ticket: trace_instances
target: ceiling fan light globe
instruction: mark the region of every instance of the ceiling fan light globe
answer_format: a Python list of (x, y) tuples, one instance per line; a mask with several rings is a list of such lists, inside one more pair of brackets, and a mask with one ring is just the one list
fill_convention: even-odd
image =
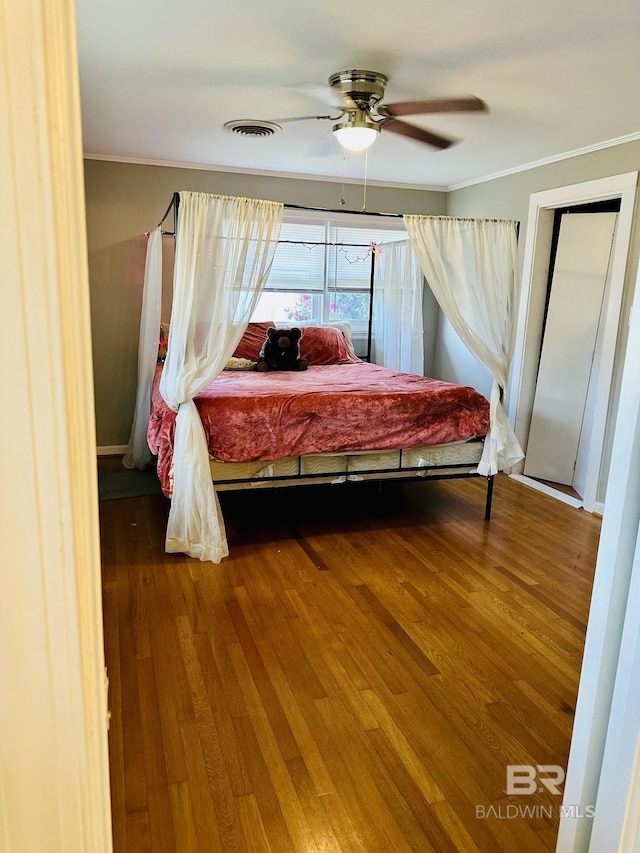
[(350, 126), (336, 126), (333, 131), (334, 135), (342, 147), (353, 152), (360, 152), (370, 147), (375, 141), (378, 135), (379, 131), (377, 127), (369, 125), (365, 126)]

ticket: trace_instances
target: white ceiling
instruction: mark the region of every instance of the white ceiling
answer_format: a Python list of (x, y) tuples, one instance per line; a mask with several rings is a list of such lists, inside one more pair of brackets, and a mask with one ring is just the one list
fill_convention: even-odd
[(316, 121), (284, 123), (281, 132), (267, 139), (242, 139), (222, 129), (225, 122), (240, 119), (276, 119), (333, 112), (315, 93), (331, 92), (326, 84), (331, 73), (350, 68), (370, 69), (388, 75), (387, 102), (473, 93), (487, 102), (491, 112), (411, 117), (411, 122), (462, 140), (443, 152), (384, 131), (368, 153), (368, 180), (394, 184), (449, 187), (640, 132), (640, 3), (635, 0), (463, 0), (446, 3), (436, 0), (192, 0), (77, 0), (79, 50), (85, 153), (92, 155), (341, 179), (363, 179), (365, 155), (344, 155), (331, 134), (331, 123)]

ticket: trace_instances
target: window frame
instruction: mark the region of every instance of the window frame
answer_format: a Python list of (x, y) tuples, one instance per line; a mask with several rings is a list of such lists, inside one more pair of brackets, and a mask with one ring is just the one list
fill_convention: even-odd
[[(374, 214), (303, 210), (284, 208), (283, 224), (322, 225), (324, 232), (324, 250), (322, 254), (322, 288), (303, 288), (297, 289), (269, 286), (269, 280), (265, 283), (264, 293), (284, 293), (296, 298), (308, 293), (314, 301), (320, 300), (320, 318), (302, 321), (307, 323), (316, 322), (320, 324), (338, 321), (342, 319), (331, 315), (330, 311), (331, 295), (338, 293), (347, 293), (366, 294), (368, 299), (367, 319), (352, 321), (352, 336), (356, 339), (368, 339), (369, 318), (372, 309), (370, 279), (366, 286), (338, 286), (333, 270), (335, 254), (332, 250), (333, 245), (341, 245), (336, 239), (341, 229), (352, 228), (397, 233), (397, 240), (408, 239), (402, 216), (392, 218)], [(388, 233), (378, 244), (388, 241)], [(362, 243), (363, 248), (368, 244)]]

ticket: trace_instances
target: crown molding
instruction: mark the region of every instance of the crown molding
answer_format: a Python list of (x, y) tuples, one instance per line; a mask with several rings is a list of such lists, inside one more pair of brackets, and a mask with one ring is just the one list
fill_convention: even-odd
[[(376, 180), (368, 180), (367, 185), (376, 187), (447, 193), (505, 177), (575, 157), (631, 142), (640, 140), (640, 131), (629, 134), (527, 163), (449, 186), (439, 185), (425, 185), (406, 183), (393, 183)], [(83, 159), (185, 169), (200, 171), (209, 171), (251, 175), (284, 179), (306, 180), (330, 183), (342, 183), (352, 185), (362, 185), (362, 180), (355, 178), (343, 178), (302, 173), (291, 173), (272, 170), (263, 170), (190, 162), (163, 160), (86, 152)]]
[(545, 158), (485, 176), (449, 186), (445, 191), (450, 192), (526, 171), (557, 162), (630, 142), (640, 140), (640, 131), (626, 135)]
[[(282, 179), (309, 180), (321, 182), (356, 185), (363, 185), (363, 180), (356, 178), (347, 178), (299, 173), (295, 173), (208, 164), (113, 155), (89, 152), (85, 152), (83, 156), (85, 160), (92, 160), (185, 169), (200, 171), (208, 171), (252, 175), (259, 177), (270, 177)], [(384, 188), (402, 189), (445, 193), (449, 189), (445, 186), (441, 186), (388, 182), (368, 179), (366, 182), (368, 187), (374, 186)]]

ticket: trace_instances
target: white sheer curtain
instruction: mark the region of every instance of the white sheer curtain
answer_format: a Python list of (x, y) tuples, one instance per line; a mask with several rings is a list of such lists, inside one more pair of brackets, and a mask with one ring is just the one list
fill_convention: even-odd
[(515, 220), (475, 220), (410, 215), (404, 217), (405, 226), (427, 281), (445, 315), (470, 351), (494, 378), (490, 399), (490, 426), (478, 472), (484, 475), (494, 474), (517, 463), (524, 455), (502, 407), (514, 345), (516, 314), (517, 233)]
[(400, 371), (420, 375), (424, 374), (424, 341), (422, 304), (424, 283), (423, 272), (409, 240), (385, 243), (378, 248), (376, 256), (372, 327), (373, 337), (373, 362)]
[(281, 226), (283, 205), (275, 202), (181, 191), (178, 213), (172, 311), (167, 356), (160, 383), (160, 391), (167, 404), (177, 413), (173, 457), (173, 491), (166, 538), (166, 550), (218, 563), (229, 553), (218, 499), (212, 484), (206, 440), (200, 417), (193, 398), (219, 374), (235, 349), (247, 325), (271, 266)]
[(151, 408), (151, 390), (157, 361), (161, 313), (162, 285), (162, 244), (161, 227), (159, 226), (150, 233), (148, 238), (144, 279), (138, 355), (137, 391), (134, 417), (129, 440), (123, 461), (123, 465), (128, 468), (144, 468), (151, 462), (152, 456), (147, 443), (147, 432)]

